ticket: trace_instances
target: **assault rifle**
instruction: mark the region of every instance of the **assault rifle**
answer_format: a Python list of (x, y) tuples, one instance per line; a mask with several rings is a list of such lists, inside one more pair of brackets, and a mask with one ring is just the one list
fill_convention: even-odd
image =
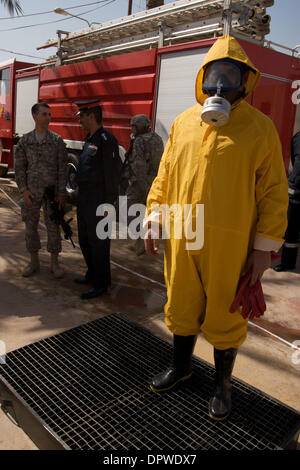
[(70, 240), (75, 249), (75, 245), (72, 239), (72, 235), (73, 233), (69, 223), (74, 219), (72, 218), (66, 221), (64, 217), (65, 213), (64, 209), (59, 209), (59, 203), (55, 199), (55, 190), (54, 185), (46, 188), (44, 196), (50, 203), (51, 212), (50, 217), (56, 224), (61, 226), (64, 233), (64, 237), (66, 240)]

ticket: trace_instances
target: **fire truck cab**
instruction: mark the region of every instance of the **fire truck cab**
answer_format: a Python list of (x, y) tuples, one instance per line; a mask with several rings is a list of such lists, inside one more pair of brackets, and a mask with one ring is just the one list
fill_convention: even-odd
[[(27, 128), (32, 127), (30, 116), (27, 112), (28, 105), (32, 103), (33, 98), (32, 93), (28, 93), (27, 89), (19, 90), (16, 81), (16, 72), (21, 69), (27, 68), (33, 66), (34, 64), (18, 61), (14, 58), (0, 63), (0, 137), (2, 144), (2, 151), (0, 151), (0, 176), (6, 176), (9, 167), (13, 167), (13, 146), (17, 140), (18, 128), (21, 126), (23, 132), (23, 123), (27, 123)], [(38, 89), (36, 85), (35, 89), (34, 98), (37, 102), (38, 96)], [(33, 86), (30, 83), (30, 88)], [(22, 111), (21, 116), (19, 111)]]

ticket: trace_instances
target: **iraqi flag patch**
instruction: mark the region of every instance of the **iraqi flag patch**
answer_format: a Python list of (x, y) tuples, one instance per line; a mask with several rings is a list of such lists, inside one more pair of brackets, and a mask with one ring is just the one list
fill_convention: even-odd
[(98, 149), (98, 147), (94, 145), (90, 144), (88, 145), (88, 149), (89, 149), (97, 151)]

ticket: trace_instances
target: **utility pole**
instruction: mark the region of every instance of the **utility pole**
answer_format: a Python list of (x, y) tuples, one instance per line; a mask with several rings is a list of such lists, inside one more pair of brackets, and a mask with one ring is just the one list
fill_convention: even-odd
[(223, 15), (223, 23), (224, 27), (223, 28), (223, 34), (226, 35), (230, 35), (231, 31), (232, 11), (232, 0), (224, 0)]
[(63, 63), (63, 54), (62, 39), (63, 41), (62, 35), (68, 36), (69, 34), (69, 32), (60, 30), (57, 30), (56, 32), (58, 36), (57, 47), (57, 51), (56, 56), (57, 54), (57, 60), (55, 64), (57, 66), (62, 65)]
[(128, 16), (132, 14), (132, 0), (128, 0)]

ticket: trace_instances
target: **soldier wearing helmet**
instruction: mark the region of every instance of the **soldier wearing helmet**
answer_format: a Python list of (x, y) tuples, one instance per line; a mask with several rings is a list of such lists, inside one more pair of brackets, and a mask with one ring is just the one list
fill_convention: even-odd
[[(146, 204), (147, 195), (154, 179), (156, 177), (159, 165), (164, 148), (163, 142), (160, 136), (155, 132), (150, 129), (151, 122), (148, 116), (142, 114), (133, 116), (130, 122), (132, 129), (132, 138), (130, 147), (126, 155), (122, 174), (123, 186), (127, 200), (128, 209), (133, 204)], [(145, 252), (143, 239), (140, 238), (136, 240), (133, 248), (138, 256)], [(126, 183), (124, 188), (124, 179)]]

